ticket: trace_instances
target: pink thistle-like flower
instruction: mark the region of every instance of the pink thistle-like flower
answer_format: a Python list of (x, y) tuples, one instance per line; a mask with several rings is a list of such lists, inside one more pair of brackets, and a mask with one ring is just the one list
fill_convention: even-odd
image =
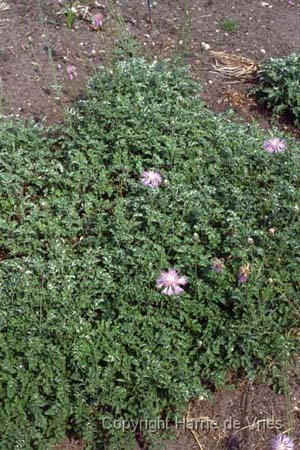
[(77, 76), (77, 72), (76, 67), (72, 65), (68, 65), (67, 68), (67, 72), (68, 76), (70, 79), (71, 80), (75, 77)]
[(212, 269), (217, 273), (222, 273), (225, 268), (225, 266), (222, 259), (215, 258), (214, 262), (213, 260)]
[(263, 147), (267, 152), (272, 153), (277, 153), (284, 152), (286, 149), (286, 143), (284, 139), (276, 138), (276, 137), (265, 141), (263, 145)]
[(294, 450), (294, 445), (291, 439), (286, 435), (282, 434), (279, 434), (273, 438), (270, 443), (270, 450)]
[(103, 26), (103, 18), (104, 18), (102, 14), (100, 13), (95, 15), (94, 14), (93, 21), (94, 25), (98, 28)]
[(150, 170), (148, 171), (144, 171), (142, 175), (140, 180), (143, 185), (147, 187), (156, 188), (157, 188), (161, 185), (162, 181), (162, 177), (161, 177), (160, 173), (155, 171)]
[(188, 282), (186, 277), (184, 276), (179, 276), (176, 270), (174, 269), (169, 269), (168, 271), (162, 272), (156, 282), (156, 286), (159, 290), (163, 288), (162, 293), (166, 295), (179, 295), (183, 293), (184, 293), (184, 289), (179, 286), (185, 286)]
[(241, 284), (246, 283), (248, 281), (248, 277), (250, 273), (250, 265), (248, 264), (246, 265), (241, 267), (239, 273), (238, 278), (238, 282)]

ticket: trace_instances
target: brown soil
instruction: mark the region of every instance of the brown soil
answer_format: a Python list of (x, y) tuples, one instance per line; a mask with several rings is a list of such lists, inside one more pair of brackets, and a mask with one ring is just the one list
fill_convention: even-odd
[[(283, 56), (300, 49), (300, 3), (290, 6), (287, 0), (152, 0), (152, 24), (149, 20), (146, 0), (114, 0), (112, 6), (121, 8), (126, 30), (139, 41), (146, 55), (159, 58), (180, 54), (191, 64), (194, 77), (200, 80), (203, 87), (203, 98), (214, 111), (223, 111), (232, 106), (241, 117), (249, 121), (256, 120), (266, 127), (270, 126), (270, 114), (259, 111), (254, 101), (246, 95), (250, 84), (231, 82), (212, 72), (213, 58), (209, 50), (224, 51), (247, 57), (259, 62), (271, 56)], [(103, 27), (96, 30), (87, 18), (76, 19), (73, 29), (67, 28), (61, 6), (57, 0), (7, 0), (0, 3), (0, 88), (2, 113), (6, 115), (18, 115), (49, 123), (62, 122), (66, 108), (83, 90), (87, 80), (98, 65), (109, 63), (120, 29), (106, 0), (83, 2), (90, 5), (90, 14), (103, 13), (105, 18)], [(238, 438), (241, 450), (267, 450), (268, 442), (276, 430), (271, 421), (277, 425), (277, 431), (290, 431), (296, 442), (300, 443), (300, 404), (299, 400), (300, 374), (298, 369), (290, 379), (290, 398), (278, 394), (266, 385), (240, 385), (233, 391), (223, 391), (215, 393), (213, 402), (206, 400), (194, 401), (189, 411), (189, 419), (202, 418), (199, 422), (188, 422), (196, 428), (192, 430), (177, 430), (178, 440), (167, 444), (166, 450), (219, 450), (227, 448), (229, 436), (233, 435)], [(54, 450), (83, 450), (83, 443), (64, 441)], [(237, 31), (232, 33), (224, 31), (220, 22), (226, 18), (234, 19), (238, 27)], [(72, 80), (68, 78), (66, 68), (68, 64), (76, 66), (78, 75)], [(297, 134), (298, 130), (282, 122), (281, 126)], [(235, 424), (235, 429), (223, 429), (226, 424)]]
[(54, 450), (84, 450), (84, 448), (85, 446), (83, 442), (72, 440), (65, 439), (65, 440), (56, 446)]
[[(220, 50), (248, 57), (259, 62), (271, 56), (286, 55), (300, 48), (300, 36), (298, 32), (300, 15), (300, 4), (289, 5), (287, 0), (269, 0), (264, 2), (259, 0), (152, 0), (152, 23), (150, 25), (146, 1), (134, 0), (113, 0), (114, 6), (120, 6), (128, 31), (139, 40), (146, 53), (160, 58), (180, 53), (191, 63), (194, 75), (201, 81), (203, 88), (203, 98), (211, 108), (217, 111), (225, 111), (230, 105), (247, 120), (256, 119), (268, 127), (270, 116), (258, 114), (255, 107), (245, 94), (249, 86), (242, 83), (231, 83), (217, 74), (211, 72), (213, 59), (209, 50)], [(24, 117), (33, 117), (38, 121), (57, 122), (62, 120), (65, 108), (84, 88), (86, 82), (98, 64), (105, 64), (116, 43), (117, 27), (106, 1), (81, 1), (82, 5), (90, 3), (89, 11), (92, 15), (100, 12), (105, 14), (105, 25), (97, 31), (87, 19), (77, 20), (72, 30), (67, 28), (61, 6), (57, 0), (8, 0), (0, 4), (0, 30), (2, 41), (0, 52), (0, 71), (2, 106), (3, 114), (19, 114)], [(226, 18), (234, 19), (238, 27), (237, 32), (229, 33), (223, 30), (220, 22)], [(71, 81), (67, 78), (66, 68), (67, 64), (76, 65), (78, 76)], [(8, 5), (8, 9), (2, 8), (1, 4)], [(205, 44), (211, 48), (204, 51)], [(60, 86), (60, 93), (54, 86)]]
[(275, 434), (284, 432), (290, 429), (295, 441), (299, 443), (299, 411), (300, 407), (299, 398), (300, 385), (295, 382), (291, 384), (290, 398), (277, 394), (268, 385), (253, 385), (241, 386), (233, 391), (222, 391), (215, 394), (213, 402), (206, 400), (195, 401), (189, 410), (189, 420), (186, 421), (185, 430), (179, 430), (177, 441), (166, 446), (166, 450), (181, 450), (185, 449), (194, 450), (227, 450), (231, 438), (235, 437), (240, 450), (268, 450), (270, 441)]
[[(48, 123), (61, 121), (63, 117), (65, 108), (83, 89), (88, 78), (99, 64), (103, 64), (110, 40), (105, 33), (94, 30), (92, 25), (86, 20), (78, 20), (74, 29), (67, 29), (62, 11), (57, 1), (40, 0), (41, 8), (37, 0), (11, 0), (6, 2), (10, 9), (2, 11), (0, 1), (0, 33), (2, 45), (0, 49), (0, 74), (2, 97), (2, 109), (4, 114), (12, 114), (24, 117), (33, 117), (37, 122), (45, 119)], [(76, 65), (78, 76), (71, 82), (67, 75), (67, 65)], [(93, 8), (94, 14), (104, 11), (102, 7)]]

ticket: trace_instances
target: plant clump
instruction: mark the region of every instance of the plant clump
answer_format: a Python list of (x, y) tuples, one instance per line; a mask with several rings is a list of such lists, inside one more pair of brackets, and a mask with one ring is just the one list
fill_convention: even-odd
[(252, 91), (257, 97), (259, 102), (264, 105), (277, 116), (285, 114), (291, 117), (294, 124), (298, 126), (300, 122), (300, 56), (297, 52), (286, 57), (278, 58), (272, 58), (260, 66), (257, 79), (259, 85)]
[[(229, 372), (243, 373), (252, 379), (260, 375), (280, 379), (282, 365), (299, 346), (291, 330), (299, 328), (299, 292), (300, 278), (299, 215), (300, 153), (293, 140), (285, 138), (285, 151), (270, 151), (265, 147), (266, 136), (258, 127), (235, 124), (231, 117), (212, 114), (198, 98), (198, 87), (190, 78), (187, 70), (163, 62), (147, 63), (141, 59), (133, 59), (99, 71), (88, 85), (85, 98), (72, 109), (65, 127), (45, 130), (33, 125), (0, 121), (0, 209), (0, 290), (1, 369), (0, 394), (0, 449), (44, 450), (49, 448), (67, 432), (85, 440), (87, 448), (128, 449), (134, 447), (134, 428), (125, 433), (117, 424), (168, 417), (172, 420), (183, 412), (189, 400), (207, 392), (212, 383), (219, 386), (226, 381)], [(139, 428), (150, 445), (155, 435)], [(281, 133), (274, 132), (270, 137), (282, 139)]]

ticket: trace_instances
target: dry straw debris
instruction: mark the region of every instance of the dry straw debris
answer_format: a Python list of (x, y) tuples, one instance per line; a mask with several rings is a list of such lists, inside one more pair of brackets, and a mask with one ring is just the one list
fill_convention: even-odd
[(258, 64), (254, 61), (248, 58), (231, 54), (221, 51), (212, 51), (210, 52), (215, 59), (215, 63), (213, 66), (213, 70), (212, 72), (221, 74), (223, 77), (236, 80), (236, 82), (248, 81), (253, 80), (256, 76), (258, 69)]

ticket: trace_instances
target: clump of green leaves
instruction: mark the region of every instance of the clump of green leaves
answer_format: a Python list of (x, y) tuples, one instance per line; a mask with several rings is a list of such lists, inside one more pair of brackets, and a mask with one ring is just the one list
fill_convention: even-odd
[(220, 23), (221, 28), (226, 32), (229, 33), (234, 33), (238, 31), (239, 26), (237, 21), (231, 18), (224, 18)]
[(287, 57), (279, 58), (273, 58), (269, 61), (261, 65), (258, 75), (258, 87), (253, 90), (261, 104), (266, 105), (274, 114), (279, 115), (286, 113), (290, 115), (295, 125), (299, 125), (300, 117), (300, 55), (297, 53), (293, 53)]
[(76, 1), (72, 0), (68, 0), (66, 5), (63, 5), (63, 7), (62, 12), (65, 17), (65, 22), (68, 28), (71, 29), (72, 29), (74, 24), (77, 17), (77, 9), (79, 5), (80, 4)]
[[(114, 425), (116, 418), (134, 421), (175, 416), (183, 411), (189, 399), (205, 392), (207, 385), (224, 383), (229, 370), (242, 371), (252, 379), (261, 374), (277, 375), (282, 363), (298, 345), (288, 332), (299, 327), (299, 211), (300, 159), (298, 148), (289, 140), (287, 152), (270, 155), (262, 149), (264, 135), (259, 128), (236, 125), (230, 117), (215, 116), (197, 99), (198, 89), (185, 68), (174, 69), (162, 62), (147, 64), (142, 58), (117, 63), (112, 69), (101, 69), (88, 85), (86, 95), (70, 112), (68, 124), (63, 128), (44, 130), (36, 126), (0, 121), (0, 260), (0, 338), (1, 342), (0, 401), (0, 449), (47, 450), (68, 431), (85, 440), (88, 448), (134, 449), (134, 432), (125, 433)], [(161, 271), (176, 267), (189, 280), (184, 296), (166, 297), (156, 290), (155, 283)], [(149, 167), (161, 172), (164, 184), (157, 190), (148, 189), (140, 183), (140, 174)], [(237, 279), (240, 266), (250, 264), (249, 282), (241, 285)], [(211, 269), (215, 258), (222, 259), (226, 268), (219, 274)]]
[(66, 24), (69, 29), (72, 29), (76, 18), (76, 14), (74, 10), (72, 8), (68, 8), (65, 12), (65, 18)]

